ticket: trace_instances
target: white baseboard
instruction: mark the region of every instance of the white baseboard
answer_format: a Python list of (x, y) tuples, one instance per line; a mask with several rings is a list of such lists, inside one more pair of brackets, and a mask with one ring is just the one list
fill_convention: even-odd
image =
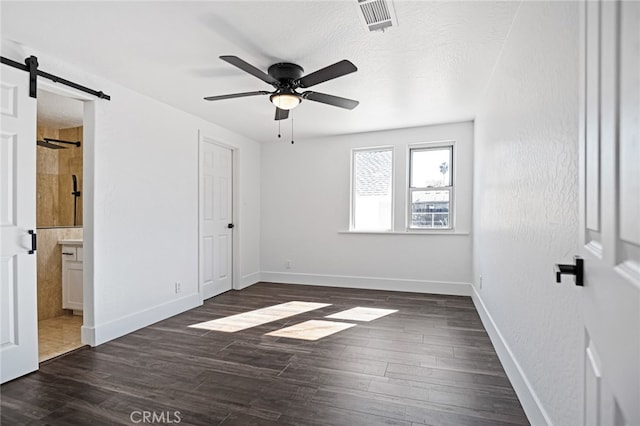
[(235, 288), (235, 290), (241, 290), (250, 286), (260, 281), (261, 281), (261, 273), (259, 272), (254, 272), (254, 273), (246, 275), (240, 278), (240, 279), (238, 283), (238, 288)]
[(550, 419), (521, 367), (490, 314), (475, 287), (472, 286), (472, 299), (499, 358), (510, 381), (518, 397), (530, 423), (535, 426), (540, 425), (553, 425)]
[(95, 327), (91, 326), (91, 327), (83, 325), (81, 328), (81, 342), (84, 344), (89, 345), (93, 347), (96, 346), (95, 333)]
[(215, 292), (214, 290), (214, 286), (211, 284), (203, 284), (202, 286), (201, 293), (202, 299), (205, 300), (209, 298), (214, 296)]
[(82, 327), (82, 334), (83, 342), (92, 346), (96, 346), (127, 334), (162, 320), (202, 305), (202, 299), (199, 293), (196, 293), (150, 308), (124, 316), (103, 324), (99, 324), (94, 327)]
[(272, 272), (261, 272), (261, 280), (267, 282), (337, 287), (394, 291), (425, 293), (453, 295), (471, 296), (471, 283), (455, 282), (443, 282), (420, 280), (385, 278), (349, 276), (294, 273)]

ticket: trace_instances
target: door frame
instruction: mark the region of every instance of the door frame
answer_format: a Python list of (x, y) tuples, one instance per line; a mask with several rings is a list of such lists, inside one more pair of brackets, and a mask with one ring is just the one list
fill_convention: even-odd
[[(95, 152), (97, 104), (99, 100), (93, 96), (66, 86), (55, 83), (44, 78), (38, 77), (38, 88), (65, 97), (76, 99), (83, 103), (83, 185), (82, 189), (83, 209), (83, 322), (81, 329), (81, 343), (96, 347), (95, 332), (95, 318), (94, 275), (94, 209)], [(36, 119), (34, 126), (38, 124)]]
[(239, 196), (238, 173), (240, 162), (240, 149), (235, 146), (225, 143), (214, 137), (206, 135), (202, 130), (198, 130), (198, 172), (197, 176), (198, 200), (198, 292), (203, 301), (202, 276), (203, 252), (202, 241), (202, 220), (201, 216), (202, 198), (202, 172), (201, 165), (203, 153), (203, 144), (210, 144), (231, 150), (232, 154), (232, 222), (237, 226), (233, 228), (232, 235), (232, 257), (231, 261), (232, 285), (232, 290), (236, 290), (240, 289), (239, 282), (239, 258), (240, 238), (239, 240), (240, 231), (237, 225), (240, 211)]

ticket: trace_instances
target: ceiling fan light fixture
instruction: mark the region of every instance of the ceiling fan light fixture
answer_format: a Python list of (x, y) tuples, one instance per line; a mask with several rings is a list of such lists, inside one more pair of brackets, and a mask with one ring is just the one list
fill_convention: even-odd
[(270, 96), (270, 101), (277, 107), (284, 110), (291, 110), (297, 106), (301, 103), (301, 99), (298, 94), (290, 93), (279, 93)]
[(358, 105), (358, 101), (318, 92), (308, 91), (297, 93), (296, 89), (301, 88), (306, 89), (316, 85), (357, 71), (357, 66), (345, 59), (303, 76), (304, 69), (296, 64), (284, 62), (273, 64), (268, 69), (268, 74), (243, 60), (235, 56), (226, 55), (219, 58), (228, 63), (274, 87), (275, 91), (256, 91), (204, 97), (208, 101), (213, 101), (262, 95), (270, 95), (270, 101), (276, 108), (274, 120), (279, 121), (289, 118), (289, 111), (299, 105), (303, 99), (324, 104), (351, 110)]

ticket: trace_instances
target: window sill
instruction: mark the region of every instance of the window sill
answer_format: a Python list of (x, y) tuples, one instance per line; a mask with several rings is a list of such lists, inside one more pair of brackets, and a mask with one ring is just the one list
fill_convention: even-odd
[(452, 230), (425, 230), (397, 231), (357, 231), (348, 230), (344, 231), (338, 231), (338, 234), (361, 234), (384, 235), (444, 235), (465, 236), (469, 236), (471, 232), (463, 232)]

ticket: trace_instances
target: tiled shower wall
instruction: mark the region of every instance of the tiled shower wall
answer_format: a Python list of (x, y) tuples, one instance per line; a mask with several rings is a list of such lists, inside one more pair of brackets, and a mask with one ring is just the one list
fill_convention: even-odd
[[(68, 145), (66, 149), (52, 149), (37, 146), (37, 212), (36, 217), (38, 240), (37, 261), (37, 281), (38, 317), (39, 321), (63, 315), (62, 302), (62, 274), (61, 247), (57, 242), (62, 239), (78, 239), (83, 237), (83, 228), (65, 228), (61, 226), (73, 226), (74, 198), (72, 194), (72, 175), (77, 175), (79, 189), (82, 193), (83, 163), (83, 147)], [(55, 129), (42, 126), (37, 126), (37, 137), (39, 141), (45, 137), (70, 141), (82, 141), (83, 127), (63, 129)], [(82, 226), (82, 195), (78, 198), (77, 213), (77, 224)]]
[[(72, 174), (77, 176), (79, 189), (82, 193), (83, 162), (83, 147), (68, 145), (67, 149), (51, 149), (39, 146), (37, 148), (37, 227), (73, 226), (74, 198), (72, 194)], [(78, 127), (66, 129), (55, 129), (38, 126), (37, 131), (37, 137), (39, 141), (45, 137), (70, 141), (82, 141), (83, 127)], [(77, 199), (77, 224), (82, 225), (82, 196)]]

